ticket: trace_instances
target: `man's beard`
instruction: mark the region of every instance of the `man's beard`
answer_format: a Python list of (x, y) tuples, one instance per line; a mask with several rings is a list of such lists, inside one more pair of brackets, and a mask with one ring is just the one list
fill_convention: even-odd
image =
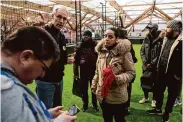
[(173, 31), (169, 32), (166, 32), (166, 37), (169, 38), (173, 38)]

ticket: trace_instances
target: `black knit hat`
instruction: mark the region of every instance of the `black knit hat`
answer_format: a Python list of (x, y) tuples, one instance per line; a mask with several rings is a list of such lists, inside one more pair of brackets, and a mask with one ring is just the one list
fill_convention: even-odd
[(158, 29), (158, 24), (154, 24), (156, 23), (147, 25), (146, 29), (147, 28), (154, 28)]
[(88, 30), (87, 30), (83, 32), (83, 36), (88, 36), (92, 37), (92, 33)]

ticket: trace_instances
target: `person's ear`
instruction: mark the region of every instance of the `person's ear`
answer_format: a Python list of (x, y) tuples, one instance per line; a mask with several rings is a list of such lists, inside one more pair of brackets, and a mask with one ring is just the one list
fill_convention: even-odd
[(25, 50), (21, 52), (19, 58), (20, 56), (20, 62), (22, 63), (26, 61), (29, 61), (35, 58), (34, 53), (32, 50)]

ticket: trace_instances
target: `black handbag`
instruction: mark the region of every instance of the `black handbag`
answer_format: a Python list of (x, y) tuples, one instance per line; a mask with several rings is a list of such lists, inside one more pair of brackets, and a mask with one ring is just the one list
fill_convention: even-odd
[(80, 80), (81, 79), (77, 78), (78, 79), (74, 78), (72, 90), (73, 95), (80, 97), (82, 97), (80, 89)]
[(141, 77), (141, 87), (144, 89), (151, 91), (154, 85), (154, 80), (155, 80), (153, 76), (153, 72), (151, 71), (146, 70), (142, 76)]

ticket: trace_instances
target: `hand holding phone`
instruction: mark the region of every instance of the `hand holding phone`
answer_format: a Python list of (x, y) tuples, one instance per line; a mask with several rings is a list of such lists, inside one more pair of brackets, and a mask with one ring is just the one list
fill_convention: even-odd
[(76, 105), (71, 106), (68, 110), (69, 114), (69, 115), (73, 116), (77, 114), (80, 110), (79, 109)]
[(69, 122), (75, 122), (76, 119), (77, 121), (77, 116), (73, 116), (69, 115), (69, 112), (67, 111), (63, 111), (62, 114), (60, 114), (56, 119), (55, 117), (54, 122), (62, 122), (60, 121)]

